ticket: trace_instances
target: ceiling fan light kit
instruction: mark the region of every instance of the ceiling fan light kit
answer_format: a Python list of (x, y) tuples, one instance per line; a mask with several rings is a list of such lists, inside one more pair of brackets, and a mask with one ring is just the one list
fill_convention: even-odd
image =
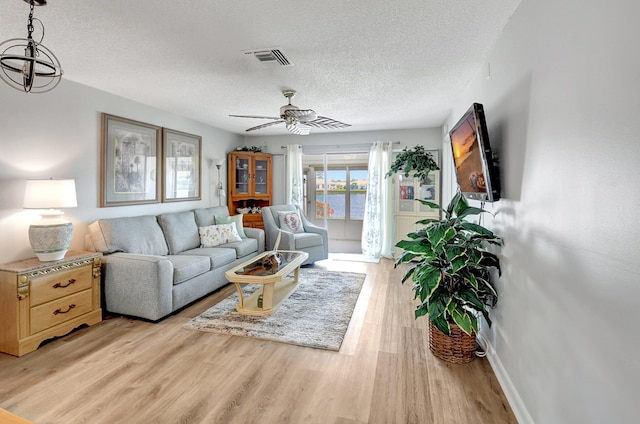
[[(50, 50), (40, 43), (44, 37), (44, 26), (39, 19), (33, 18), (34, 6), (46, 6), (46, 0), (24, 0), (30, 7), (27, 28), (28, 34), (27, 38), (13, 38), (0, 43), (0, 78), (12, 88), (29, 93), (42, 93), (50, 91), (58, 85), (61, 79), (63, 72), (58, 59)], [(40, 22), (42, 29), (42, 36), (39, 41), (35, 41), (32, 36), (34, 30), (33, 21)]]
[(274, 119), (274, 121), (252, 127), (245, 130), (247, 132), (266, 128), (273, 125), (284, 123), (287, 130), (293, 134), (300, 135), (309, 135), (311, 127), (326, 129), (336, 129), (349, 127), (351, 125), (326, 117), (317, 115), (316, 111), (309, 109), (301, 109), (291, 103), (291, 99), (297, 94), (295, 90), (283, 90), (282, 93), (288, 100), (288, 104), (281, 107), (279, 117), (248, 115), (228, 115), (234, 117), (261, 119)]

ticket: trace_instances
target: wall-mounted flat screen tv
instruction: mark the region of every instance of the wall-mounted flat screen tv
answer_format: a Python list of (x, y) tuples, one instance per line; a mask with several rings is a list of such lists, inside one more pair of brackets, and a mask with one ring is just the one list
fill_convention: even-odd
[(492, 202), (500, 200), (500, 183), (498, 169), (494, 164), (483, 107), (480, 103), (474, 103), (470, 108), (449, 132), (458, 184), (463, 195), (469, 199)]

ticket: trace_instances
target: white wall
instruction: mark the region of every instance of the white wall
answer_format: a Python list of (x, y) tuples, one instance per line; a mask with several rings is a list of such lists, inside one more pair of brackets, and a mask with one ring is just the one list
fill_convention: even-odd
[[(226, 157), (226, 152), (240, 144), (242, 137), (175, 115), (63, 79), (57, 89), (45, 94), (25, 94), (8, 87), (5, 83), (0, 84), (0, 191), (0, 264), (33, 256), (27, 234), (29, 225), (33, 218), (32, 213), (22, 209), (25, 181), (29, 178), (76, 178), (78, 208), (65, 209), (65, 215), (74, 225), (74, 236), (71, 249), (82, 249), (88, 224), (99, 218), (151, 214), (217, 205), (218, 199), (214, 188), (217, 181), (217, 169), (206, 160), (216, 157)], [(118, 207), (99, 208), (101, 112), (103, 112), (202, 136), (202, 201)], [(226, 186), (226, 162), (222, 170), (223, 182)]]
[(490, 358), (522, 423), (629, 423), (638, 421), (640, 385), (640, 340), (638, 326), (640, 319), (640, 284), (637, 271), (640, 260), (640, 120), (639, 81), (640, 57), (638, 53), (640, 3), (630, 1), (524, 0), (488, 57), (492, 78), (486, 79), (486, 68), (479, 73), (456, 103), (448, 122), (449, 128), (474, 101), (484, 103), (492, 145), (500, 151), (504, 199), (492, 206), (498, 214), (492, 225), (505, 238), (502, 253), (503, 275), (498, 284), (500, 299), (494, 316), (494, 327), (487, 333), (495, 350)]
[[(421, 144), (433, 148), (440, 148), (438, 129), (429, 129), (313, 134), (306, 137), (295, 136), (247, 137), (237, 135), (151, 107), (63, 79), (60, 85), (50, 93), (27, 95), (0, 84), (0, 171), (0, 264), (33, 256), (27, 234), (30, 223), (37, 217), (31, 212), (22, 209), (25, 180), (31, 178), (76, 178), (78, 208), (65, 209), (65, 217), (74, 224), (74, 236), (71, 249), (83, 249), (88, 224), (99, 218), (153, 214), (217, 205), (218, 201), (216, 190), (217, 171), (209, 159), (225, 157), (227, 152), (239, 146), (250, 145), (266, 146), (265, 151), (274, 154), (274, 203), (284, 203), (284, 162), (280, 146), (295, 143), (308, 146), (327, 145), (369, 144), (378, 140), (396, 140), (401, 142), (400, 147)], [(202, 201), (99, 208), (101, 117), (102, 112), (202, 136)], [(226, 162), (221, 171), (223, 183), (226, 187)]]
[(363, 152), (367, 152), (372, 143), (378, 141), (396, 141), (400, 143), (395, 148), (412, 147), (418, 145), (422, 145), (430, 149), (442, 149), (440, 128), (423, 128), (421, 129), (373, 131), (326, 133), (313, 133), (307, 136), (286, 135), (282, 136), (248, 136), (244, 137), (243, 145), (261, 147), (264, 152), (273, 154), (274, 168), (273, 178), (274, 204), (282, 204), (285, 200), (285, 176), (284, 172), (285, 166), (282, 146), (293, 144), (300, 144), (305, 151), (340, 153), (341, 149), (346, 153), (353, 153), (355, 146)]

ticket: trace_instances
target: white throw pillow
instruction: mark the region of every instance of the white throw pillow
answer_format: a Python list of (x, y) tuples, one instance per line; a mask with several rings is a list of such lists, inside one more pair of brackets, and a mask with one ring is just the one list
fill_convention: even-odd
[(286, 231), (289, 231), (295, 233), (300, 233), (304, 232), (302, 222), (298, 213), (296, 212), (278, 212), (279, 218), (280, 228)]
[(198, 228), (201, 241), (201, 247), (214, 247), (220, 245), (242, 240), (238, 233), (234, 222), (228, 224), (214, 225)]

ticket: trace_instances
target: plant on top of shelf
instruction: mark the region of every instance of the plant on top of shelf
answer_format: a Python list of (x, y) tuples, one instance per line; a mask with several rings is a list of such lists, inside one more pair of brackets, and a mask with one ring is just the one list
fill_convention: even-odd
[(415, 317), (427, 316), (433, 325), (445, 335), (451, 335), (451, 325), (456, 325), (470, 336), (478, 331), (478, 318), (481, 313), (490, 327), (491, 323), (488, 313), (488, 307), (493, 307), (497, 301), (498, 296), (490, 281), (490, 272), (493, 268), (500, 273), (500, 262), (497, 255), (487, 250), (488, 245), (502, 245), (501, 238), (483, 226), (465, 220), (465, 218), (488, 212), (484, 209), (470, 206), (459, 190), (446, 209), (433, 202), (419, 200), (423, 205), (442, 210), (442, 219), (427, 219), (416, 222), (425, 226), (415, 232), (407, 234), (410, 240), (402, 240), (395, 245), (405, 251), (397, 260), (396, 266), (402, 263), (412, 263), (401, 278), (403, 283), (410, 278), (414, 283), (413, 287), (415, 296), (420, 302), (415, 311)]
[(236, 151), (243, 151), (254, 152), (259, 153), (257, 152), (262, 152), (262, 148), (257, 146), (244, 146), (242, 147), (238, 147), (237, 146)]
[(409, 177), (412, 172), (414, 177), (422, 180), (427, 180), (430, 172), (436, 170), (440, 170), (431, 153), (425, 150), (423, 146), (419, 145), (411, 149), (405, 147), (396, 157), (389, 170), (385, 176), (388, 177), (393, 175), (398, 172), (402, 172), (405, 177)]

